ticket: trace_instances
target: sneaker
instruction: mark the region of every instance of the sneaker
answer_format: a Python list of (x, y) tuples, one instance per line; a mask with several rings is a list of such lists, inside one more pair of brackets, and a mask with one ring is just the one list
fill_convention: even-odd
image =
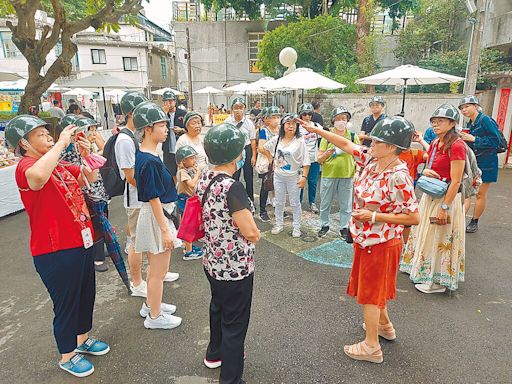
[(130, 282), (131, 296), (139, 297), (143, 297), (146, 298), (147, 296), (147, 285), (146, 281), (142, 280), (141, 284), (137, 285), (139, 286), (134, 286), (132, 282)]
[(348, 234), (348, 228), (343, 228), (339, 231), (341, 239), (345, 242)]
[(415, 288), (419, 291), (423, 293), (429, 294), (436, 293), (443, 293), (446, 291), (446, 287), (436, 284), (432, 284), (432, 286), (431, 286), (427, 284), (415, 284)]
[(182, 323), (182, 318), (161, 312), (157, 318), (153, 319), (151, 317), (149, 314), (145, 318), (144, 323), (145, 328), (150, 329), (172, 329), (177, 327)]
[(292, 237), (296, 238), (300, 238), (301, 236), (301, 232), (300, 228), (293, 228), (292, 233)]
[(75, 350), (76, 353), (84, 354), (88, 354), (96, 356), (100, 356), (106, 354), (111, 350), (108, 344), (102, 341), (93, 339), (89, 337), (82, 345), (78, 346)]
[(319, 210), (315, 203), (311, 203), (310, 206), (310, 211), (313, 213), (318, 214), (319, 212)]
[(291, 214), (287, 213), (289, 212), (284, 211), (283, 216), (284, 219), (291, 217)]
[(173, 282), (179, 279), (179, 273), (167, 272), (164, 278), (164, 282)]
[(267, 212), (261, 212), (259, 216), (261, 221), (264, 222), (270, 222), (270, 219)]
[(323, 226), (318, 233), (318, 237), (321, 238), (325, 237), (326, 235), (329, 231), (329, 227), (327, 226)]
[(274, 225), (272, 229), (271, 230), (271, 234), (276, 235), (280, 233), (284, 230), (283, 226)]
[(102, 264), (94, 264), (96, 273), (97, 272), (104, 272), (108, 271), (109, 268), (108, 267), (105, 263), (105, 262), (100, 263)]
[(192, 250), (193, 251), (186, 252), (183, 257), (183, 260), (193, 260), (200, 259), (204, 256), (203, 255), (202, 251), (198, 251)]
[[(162, 313), (171, 315), (175, 313), (177, 308), (176, 307), (176, 306), (171, 304), (161, 303), (161, 311)], [(150, 311), (150, 307), (147, 306), (146, 302), (143, 302), (142, 306), (139, 313), (140, 313), (141, 317), (145, 318), (149, 315)]]
[(466, 233), (473, 233), (477, 232), (478, 228), (478, 222), (471, 220), (469, 224), (467, 225), (466, 229)]
[(70, 360), (65, 363), (59, 363), (60, 368), (77, 377), (85, 377), (90, 375), (94, 372), (94, 368), (93, 364), (82, 355), (77, 352)]
[(127, 237), (126, 243), (124, 251), (127, 255), (129, 253), (129, 249), (131, 242), (131, 237)]
[[(204, 365), (209, 368), (211, 369), (215, 369), (221, 367), (222, 363), (222, 360), (209, 360), (205, 357), (203, 361)], [(244, 361), (247, 357), (247, 353), (245, 352), (244, 352), (243, 357)]]

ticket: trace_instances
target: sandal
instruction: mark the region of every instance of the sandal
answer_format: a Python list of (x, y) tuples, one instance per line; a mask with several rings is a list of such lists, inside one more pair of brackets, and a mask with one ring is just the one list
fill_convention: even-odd
[[(378, 330), (378, 335), (383, 338), (389, 341), (392, 341), (396, 339), (396, 332), (391, 322), (389, 322), (389, 323), (385, 325), (380, 325), (379, 323)], [(363, 322), (362, 327), (366, 332), (366, 326), (364, 322)]]
[(383, 356), (382, 351), (380, 345), (378, 347), (372, 348), (367, 345), (365, 341), (363, 341), (356, 344), (344, 346), (344, 353), (351, 358), (355, 360), (368, 361), (374, 363), (383, 363)]

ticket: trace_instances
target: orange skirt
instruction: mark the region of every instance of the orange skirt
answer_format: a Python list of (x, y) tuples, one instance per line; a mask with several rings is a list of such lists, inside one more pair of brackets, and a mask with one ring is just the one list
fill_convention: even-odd
[(371, 304), (376, 305), (381, 309), (385, 308), (387, 300), (395, 299), (396, 295), (396, 279), (402, 248), (402, 239), (393, 239), (383, 243), (369, 247), (363, 248), (354, 243), (354, 258), (347, 290), (347, 294), (357, 298), (358, 304)]

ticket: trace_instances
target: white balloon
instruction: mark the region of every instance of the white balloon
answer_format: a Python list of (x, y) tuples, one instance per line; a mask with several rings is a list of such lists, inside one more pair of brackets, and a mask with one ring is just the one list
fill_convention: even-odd
[(279, 60), (282, 65), (286, 67), (290, 67), (296, 63), (297, 59), (297, 54), (296, 50), (290, 47), (287, 47), (282, 49), (279, 55)]

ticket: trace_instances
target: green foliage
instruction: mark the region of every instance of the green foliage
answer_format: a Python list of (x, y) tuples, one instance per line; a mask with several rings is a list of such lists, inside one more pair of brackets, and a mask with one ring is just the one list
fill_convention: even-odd
[[(84, 16), (88, 10), (88, 1), (80, 0), (64, 0), (66, 1), (61, 1), (67, 16), (70, 20), (76, 20)], [(50, 0), (42, 0), (41, 3), (43, 10), (47, 12), (50, 17), (54, 17), (54, 11)]]
[(422, 0), (421, 6), (415, 17), (400, 34), (398, 47), (395, 51), (395, 55), (406, 63), (412, 64), (416, 64), (422, 59), (434, 53), (454, 51), (459, 49), (463, 41), (460, 29), (460, 22), (466, 19), (466, 9), (464, 4), (464, 0)]
[(400, 19), (404, 17), (407, 13), (412, 11), (414, 13), (418, 11), (421, 7), (420, 0), (403, 0), (399, 1), (395, 0), (379, 0), (378, 2), (380, 6), (388, 11), (388, 15), (393, 19), (393, 32), (399, 28), (399, 24), (395, 22), (395, 19)]
[(332, 77), (336, 72), (336, 66), (345, 64), (349, 65), (356, 62), (354, 47), (355, 43), (355, 28), (339, 18), (330, 16), (320, 16), (313, 19), (303, 18), (299, 21), (280, 26), (272, 31), (266, 33), (262, 41), (259, 45), (259, 68), (268, 76), (279, 77), (286, 70), (279, 62), (278, 56), (281, 50), (286, 47), (293, 47), (297, 52), (298, 56), (297, 67), (307, 67)]
[[(460, 49), (456, 51), (435, 54), (426, 59), (420, 60), (419, 65), (424, 68), (462, 77), (465, 76), (467, 57), (468, 53), (467, 49)], [(504, 54), (498, 50), (484, 49), (481, 54), (480, 69), (480, 73), (477, 84), (477, 89), (488, 89), (495, 86), (495, 81), (485, 77), (485, 73), (501, 71), (508, 71), (512, 70), (512, 66), (506, 62)], [(460, 82), (455, 85), (443, 84), (415, 87), (411, 87), (411, 92), (451, 92), (453, 93), (462, 92), (464, 83)]]

